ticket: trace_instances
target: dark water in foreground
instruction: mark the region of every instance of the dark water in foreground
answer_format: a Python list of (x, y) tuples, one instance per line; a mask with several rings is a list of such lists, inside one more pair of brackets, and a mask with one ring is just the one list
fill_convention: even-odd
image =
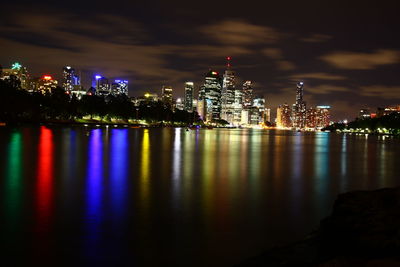
[(10, 260), (16, 265), (23, 263), (37, 264), (109, 266), (134, 265), (228, 266), (238, 263), (271, 247), (299, 239), (316, 227), (320, 219), (328, 215), (337, 193), (357, 189), (372, 189), (400, 185), (400, 140), (391, 138), (342, 135), (323, 133), (303, 133), (279, 131), (214, 129), (187, 132), (183, 129), (121, 129), (49, 128), (43, 127), (12, 128), (0, 128), (0, 200), (1, 216), (0, 235), (2, 248), (0, 258)]

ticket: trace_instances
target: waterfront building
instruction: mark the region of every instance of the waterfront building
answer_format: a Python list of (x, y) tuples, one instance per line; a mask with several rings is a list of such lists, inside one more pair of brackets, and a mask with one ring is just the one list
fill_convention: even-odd
[(184, 110), (185, 106), (184, 105), (184, 100), (183, 102), (182, 98), (178, 98), (176, 99), (175, 108), (179, 110)]
[(43, 75), (42, 77), (34, 79), (32, 83), (33, 90), (39, 92), (40, 92), (43, 94), (52, 92), (52, 90), (56, 88), (58, 84), (58, 81), (54, 79), (51, 75)]
[(265, 108), (264, 113), (264, 123), (272, 123), (271, 118), (271, 110), (269, 108)]
[(162, 93), (161, 97), (164, 104), (169, 106), (172, 107), (173, 103), (173, 88), (170, 86), (162, 86)]
[(222, 84), (220, 76), (218, 72), (210, 70), (206, 75), (204, 84), (201, 90), (204, 95), (204, 99), (205, 119), (207, 122), (213, 120), (220, 119), (221, 107), (221, 92)]
[(192, 82), (185, 82), (184, 93), (184, 110), (191, 112), (194, 110), (193, 101), (194, 87), (194, 83)]
[(363, 108), (365, 109), (361, 109), (359, 112), (358, 118), (362, 119), (369, 118), (371, 117), (371, 113), (369, 108)]
[(231, 66), (230, 62), (231, 58), (227, 56), (227, 68), (223, 76), (223, 81), (221, 95), (221, 119), (227, 120), (230, 124), (234, 124), (234, 115), (235, 93), (235, 75), (234, 71), (231, 70)]
[(253, 102), (253, 91), (252, 82), (250, 81), (245, 81), (243, 84), (242, 96), (243, 100), (242, 101), (243, 109), (249, 108), (252, 106)]
[(292, 121), (291, 114), (292, 116), (292, 111), (289, 105), (285, 103), (286, 104), (280, 105), (279, 105), (277, 109), (277, 113), (276, 124), (278, 128), (291, 128), (292, 126)]
[(111, 93), (110, 86), (108, 79), (99, 75), (96, 75), (95, 77), (96, 91), (96, 95), (105, 96), (110, 94)]
[(331, 107), (329, 106), (317, 106), (316, 109), (316, 116), (315, 127), (319, 129), (323, 128), (329, 125), (330, 123), (330, 111)]
[(233, 117), (234, 125), (239, 125), (241, 122), (241, 116), (243, 108), (242, 102), (242, 98), (243, 96), (241, 88), (235, 88), (235, 98), (233, 110), (234, 110), (234, 115)]
[(0, 76), (0, 79), (4, 79), (2, 80), (8, 79), (14, 81), (14, 85), (15, 87), (30, 91), (32, 90), (31, 85), (31, 83), (29, 75), (27, 68), (23, 66), (20, 63), (16, 62), (12, 64), (11, 68), (7, 69), (2, 69)]
[(250, 118), (249, 109), (243, 109), (241, 112), (241, 125), (248, 125), (249, 123)]
[(204, 99), (200, 100), (200, 98), (197, 102), (197, 106), (196, 109), (199, 116), (204, 122), (205, 120), (205, 101)]
[(292, 114), (293, 120), (293, 127), (298, 128), (303, 128), (305, 127), (306, 113), (306, 104), (304, 100), (303, 101), (304, 87), (304, 83), (302, 82), (298, 82), (296, 88), (296, 102), (293, 106), (293, 116)]
[(312, 107), (308, 107), (310, 108), (307, 108), (306, 115), (305, 127), (311, 129), (315, 129), (316, 127), (316, 125), (318, 113), (316, 109), (317, 108)]
[(75, 73), (75, 69), (70, 66), (65, 66), (63, 69), (63, 82), (62, 86), (65, 91), (70, 93), (75, 90), (80, 90), (80, 77)]
[(111, 86), (111, 94), (115, 96), (122, 95), (128, 96), (128, 81), (126, 80), (122, 80), (118, 79), (114, 81)]

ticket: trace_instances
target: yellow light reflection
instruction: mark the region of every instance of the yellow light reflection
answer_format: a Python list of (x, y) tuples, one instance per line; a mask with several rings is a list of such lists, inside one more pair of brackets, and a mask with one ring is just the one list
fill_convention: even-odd
[(150, 144), (149, 131), (148, 129), (144, 129), (143, 137), (142, 140), (141, 161), (140, 182), (140, 188), (141, 200), (144, 208), (147, 209), (149, 205), (149, 187), (150, 165)]

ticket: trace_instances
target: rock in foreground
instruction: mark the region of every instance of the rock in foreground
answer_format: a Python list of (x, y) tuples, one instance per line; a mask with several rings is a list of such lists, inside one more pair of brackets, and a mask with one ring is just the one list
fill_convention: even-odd
[(356, 191), (339, 195), (334, 205), (332, 214), (327, 218), (321, 221), (320, 228), (305, 240), (283, 247), (273, 249), (240, 265), (241, 266), (400, 266), (400, 187), (396, 188), (382, 189), (374, 191)]

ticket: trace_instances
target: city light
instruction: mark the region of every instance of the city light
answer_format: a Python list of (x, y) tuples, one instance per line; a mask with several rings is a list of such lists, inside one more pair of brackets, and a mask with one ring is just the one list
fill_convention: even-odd
[(52, 76), (48, 75), (43, 75), (42, 79), (47, 80), (52, 80)]
[(95, 75), (95, 79), (97, 80), (102, 78), (103, 77), (99, 75)]
[(16, 62), (13, 64), (12, 65), (12, 69), (15, 70), (19, 70), (22, 66), (20, 63)]

